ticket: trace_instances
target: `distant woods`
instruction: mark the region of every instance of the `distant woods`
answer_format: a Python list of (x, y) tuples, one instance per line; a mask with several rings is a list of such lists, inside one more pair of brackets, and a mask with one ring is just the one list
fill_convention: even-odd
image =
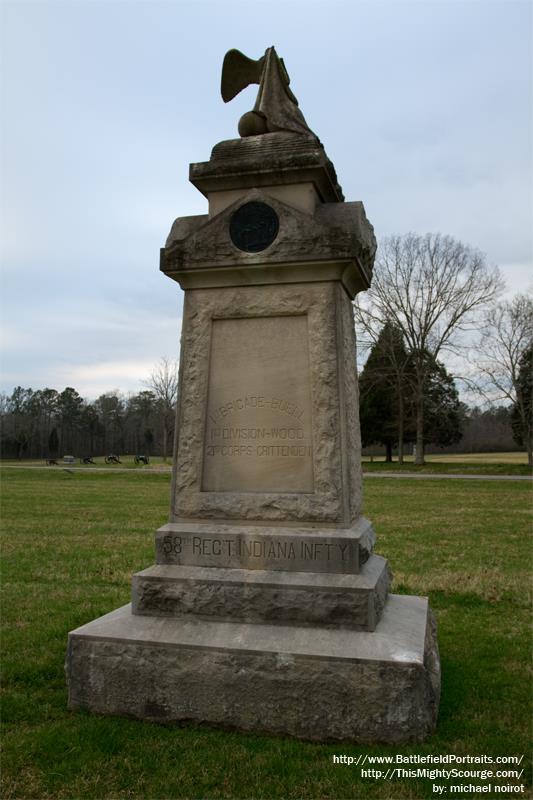
[[(531, 357), (533, 338), (533, 301), (529, 295), (517, 295), (509, 302), (498, 302), (504, 285), (496, 268), (488, 266), (482, 253), (444, 234), (409, 234), (384, 238), (379, 245), (371, 288), (358, 296), (355, 306), (356, 330), (369, 354), (360, 381), (360, 405), (363, 444), (379, 443), (385, 447), (389, 460), (394, 447), (402, 461), (405, 443), (414, 443), (415, 462), (422, 465), (427, 444), (444, 447), (459, 444), (471, 413), (460, 403), (453, 379), (441, 361), (446, 354), (461, 366), (463, 382), (486, 402), (507, 407), (486, 413), (490, 416), (512, 415), (508, 427), (516, 442), (527, 451), (529, 464), (533, 465), (532, 440), (533, 436)], [(492, 438), (489, 425), (486, 440)], [(481, 442), (478, 449), (488, 449)]]
[[(115, 392), (104, 393), (93, 402), (85, 401), (74, 388), (68, 387), (60, 392), (53, 389), (36, 390), (16, 387), (11, 395), (0, 395), (1, 440), (1, 457), (43, 459), (73, 455), (78, 458), (114, 454), (164, 455), (165, 440), (169, 457), (174, 425), (174, 415), (150, 389), (128, 396)], [(485, 410), (470, 408), (459, 402), (452, 379), (437, 366), (434, 371), (426, 408), (428, 423), (426, 444), (444, 447), (451, 452), (491, 452), (524, 449), (520, 426), (512, 406), (493, 407)], [(397, 449), (400, 426), (398, 395), (395, 384), (398, 377), (384, 366), (378, 350), (368, 361), (360, 377), (361, 405), (360, 409), (363, 445), (383, 445), (390, 458)], [(407, 382), (403, 412), (403, 432), (404, 452), (411, 452), (414, 441), (414, 423), (412, 402)]]
[(74, 387), (67, 387), (61, 391), (49, 388), (39, 389), (16, 387), (10, 395), (0, 395), (1, 453), (2, 458), (53, 458), (68, 454), (79, 458), (102, 455), (127, 453), (149, 455), (157, 454), (166, 459), (171, 453), (177, 395), (177, 365), (163, 358), (154, 369), (143, 391), (126, 396), (116, 391), (106, 392), (93, 401), (84, 400)]

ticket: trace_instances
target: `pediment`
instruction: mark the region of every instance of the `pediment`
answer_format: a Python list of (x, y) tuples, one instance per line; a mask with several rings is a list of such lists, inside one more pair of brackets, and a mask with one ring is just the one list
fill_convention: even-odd
[[(376, 245), (372, 227), (367, 221), (363, 206), (361, 202), (319, 204), (313, 214), (306, 212), (270, 195), (262, 189), (253, 188), (212, 218), (206, 215), (179, 218), (174, 222), (165, 248), (161, 250), (161, 270), (185, 288), (196, 286), (246, 285), (250, 283), (291, 282), (302, 280), (341, 280), (352, 297), (356, 291), (368, 288)], [(247, 252), (235, 245), (229, 230), (235, 214), (249, 203), (266, 204), (276, 215), (279, 223), (274, 240), (258, 252)]]
[[(356, 250), (353, 232), (353, 226), (343, 213), (338, 214), (333, 207), (323, 221), (320, 209), (314, 214), (307, 213), (280, 200), (259, 189), (253, 189), (245, 194), (213, 218), (199, 217), (196, 225), (193, 218), (183, 218), (175, 222), (164, 252), (164, 272), (184, 267), (224, 265), (237, 262), (241, 264), (279, 263), (339, 258), (353, 258)], [(234, 244), (230, 235), (230, 224), (234, 214), (243, 206), (252, 202), (261, 202), (273, 209), (279, 220), (279, 230), (272, 244), (259, 252), (245, 252)], [(343, 204), (334, 203), (325, 205), (335, 207), (355, 204)]]

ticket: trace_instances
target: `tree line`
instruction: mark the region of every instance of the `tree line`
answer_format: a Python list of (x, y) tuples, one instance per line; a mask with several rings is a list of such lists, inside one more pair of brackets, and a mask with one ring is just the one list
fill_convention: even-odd
[(371, 289), (358, 297), (355, 307), (356, 328), (370, 353), (361, 377), (361, 422), (363, 442), (384, 444), (390, 457), (393, 446), (397, 448), (399, 460), (403, 460), (404, 442), (415, 442), (415, 463), (423, 464), (426, 444), (450, 445), (461, 438), (465, 410), (461, 408), (453, 378), (446, 371), (441, 359), (447, 354), (463, 365), (464, 373), (458, 377), (486, 401), (506, 405), (511, 415), (515, 441), (527, 451), (529, 464), (533, 467), (533, 398), (532, 363), (533, 341), (533, 301), (530, 295), (518, 294), (508, 301), (500, 299), (504, 286), (497, 268), (488, 266), (483, 255), (478, 251), (442, 234), (410, 235), (387, 237), (380, 242)]
[[(0, 435), (1, 458), (20, 458), (47, 459), (70, 454), (80, 458), (116, 454), (169, 455), (173, 429), (173, 410), (167, 426), (167, 448), (165, 452), (164, 419), (165, 413), (155, 394), (149, 390), (128, 396), (115, 392), (105, 393), (92, 402), (85, 401), (74, 388), (68, 387), (60, 392), (52, 389), (36, 390), (16, 386), (12, 394), (0, 396), (1, 435)], [(427, 407), (426, 414), (429, 421), (426, 443), (448, 452), (491, 452), (506, 451), (523, 444), (517, 433), (516, 418), (509, 407), (469, 408), (458, 400), (453, 380), (448, 375), (444, 385), (444, 405), (439, 408), (440, 387)], [(360, 409), (363, 446), (384, 445), (388, 460), (398, 447), (398, 427), (397, 402), (391, 391), (394, 386), (385, 369), (375, 380), (373, 364), (379, 363), (379, 350), (362, 373), (360, 381)], [(412, 445), (414, 441), (414, 421), (409, 402), (404, 413), (404, 445)]]
[(61, 391), (49, 388), (34, 390), (30, 388), (16, 387), (11, 395), (0, 395), (1, 436), (0, 440), (2, 458), (56, 458), (67, 454), (82, 458), (102, 455), (131, 453), (147, 455), (160, 454), (165, 461), (171, 452), (177, 394), (177, 368), (174, 362), (162, 359), (150, 376), (145, 390), (126, 396), (116, 391), (105, 393), (93, 401), (84, 400), (75, 388), (67, 387)]

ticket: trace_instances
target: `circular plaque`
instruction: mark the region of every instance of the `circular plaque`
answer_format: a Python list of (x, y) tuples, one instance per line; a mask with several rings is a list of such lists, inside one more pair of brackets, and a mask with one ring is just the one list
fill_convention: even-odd
[(279, 229), (279, 219), (275, 211), (268, 205), (261, 202), (253, 201), (245, 204), (235, 211), (231, 218), (229, 229), (231, 240), (236, 247), (245, 252), (254, 253), (263, 251), (273, 243), (277, 236)]

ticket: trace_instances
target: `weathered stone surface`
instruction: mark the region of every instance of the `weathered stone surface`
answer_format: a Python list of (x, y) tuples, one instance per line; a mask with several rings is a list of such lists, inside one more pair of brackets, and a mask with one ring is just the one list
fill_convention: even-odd
[(202, 491), (275, 492), (313, 492), (313, 453), (307, 319), (304, 315), (213, 320), (203, 463)]
[(372, 556), (358, 575), (352, 575), (209, 568), (203, 567), (169, 566), (155, 565), (133, 576), (132, 599), (133, 613), (157, 616), (216, 618), (234, 621), (343, 627), (359, 630), (374, 630), (387, 598), (390, 576), (386, 560), (378, 556)]
[(355, 327), (352, 304), (344, 294), (338, 291), (336, 299), (337, 337), (340, 344), (338, 348), (339, 392), (341, 431), (341, 438), (343, 442), (342, 456), (343, 460), (342, 468), (348, 483), (353, 488), (342, 497), (346, 505), (345, 516), (351, 519), (357, 518), (360, 511), (359, 500), (363, 495), (361, 459), (361, 438), (359, 420), (359, 397), (357, 375), (353, 365), (356, 361), (356, 348)]
[(242, 569), (280, 570), (296, 572), (357, 573), (371, 555), (375, 540), (375, 536), (371, 523), (362, 517), (350, 529), (297, 527), (281, 527), (252, 525), (196, 524), (189, 522), (165, 524), (156, 533), (156, 563), (195, 566)]
[(435, 635), (426, 599), (392, 595), (374, 633), (274, 625), (177, 620), (132, 615), (128, 605), (70, 633), (66, 667), (69, 686), (69, 706), (106, 714), (129, 716), (161, 722), (198, 721), (249, 731), (285, 734), (306, 739), (396, 743), (422, 739), (435, 729), (440, 683)]
[[(231, 521), (235, 520), (297, 522), (304, 525), (326, 523), (348, 528), (356, 522), (361, 512), (360, 452), (355, 417), (354, 397), (339, 399), (349, 385), (353, 389), (356, 383), (353, 333), (348, 332), (351, 304), (340, 284), (332, 283), (217, 289), (186, 292), (181, 351), (180, 402), (178, 425), (177, 454), (174, 467), (172, 522), (179, 519)], [(204, 491), (202, 484), (213, 325), (212, 320), (233, 320), (300, 315), (307, 317), (307, 343), (312, 429), (313, 491), (272, 491), (267, 483), (262, 491), (249, 491), (244, 481), (241, 491)], [(246, 403), (248, 398), (273, 398), (268, 385), (244, 377), (240, 385), (234, 385), (233, 401), (224, 418), (233, 428), (240, 403)], [(286, 412), (296, 400), (289, 396), (275, 399), (285, 402), (285, 412), (280, 410), (280, 423), (293, 421), (295, 417)], [(289, 381), (291, 365), (287, 362), (281, 369)], [(236, 351), (247, 344), (240, 339), (234, 343)], [(256, 428), (263, 427), (258, 415)]]
[(258, 136), (222, 141), (213, 148), (210, 161), (190, 164), (189, 180), (206, 196), (212, 191), (260, 187), (267, 185), (283, 185), (312, 181), (323, 203), (342, 202), (344, 198), (333, 164), (328, 158), (322, 145), (313, 137), (304, 137), (297, 134), (276, 132)]
[[(369, 287), (376, 245), (373, 229), (366, 217), (363, 204), (359, 202), (320, 204), (312, 214), (257, 189), (251, 189), (215, 216), (206, 220), (204, 215), (199, 216), (196, 223), (189, 217), (174, 222), (165, 247), (161, 252), (160, 269), (187, 289), (229, 285), (287, 283), (296, 280), (312, 282), (328, 280), (340, 281), (352, 298), (356, 292)], [(245, 252), (236, 247), (230, 236), (231, 219), (241, 206), (251, 202), (264, 203), (273, 209), (279, 218), (279, 232), (271, 245), (260, 252)]]
[[(312, 182), (305, 182), (300, 184), (278, 185), (280, 186), (271, 185), (263, 187), (262, 191), (270, 197), (275, 198), (308, 214), (314, 214), (320, 199)], [(215, 216), (247, 194), (251, 190), (242, 188), (209, 192), (208, 196), (209, 208), (209, 219)], [(167, 246), (172, 243), (173, 239), (185, 238), (179, 232), (179, 220), (175, 220), (177, 224), (176, 236), (174, 236), (174, 226), (167, 240)]]

